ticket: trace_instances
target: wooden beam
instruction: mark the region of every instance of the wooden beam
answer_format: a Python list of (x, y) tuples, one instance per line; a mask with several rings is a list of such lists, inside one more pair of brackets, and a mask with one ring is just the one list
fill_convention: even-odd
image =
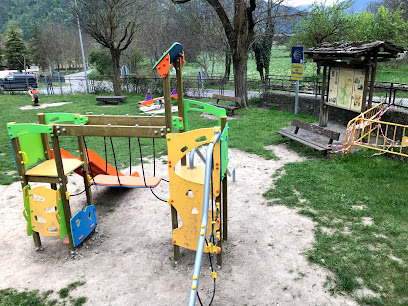
[[(16, 164), (19, 176), (19, 178), (22, 188), (26, 187), (28, 184), (28, 178), (25, 174), (25, 168), (21, 154), (17, 153), (21, 150), (18, 138), (19, 137), (11, 139), (11, 143), (13, 150)], [(36, 250), (41, 250), (42, 248), (40, 236), (38, 232), (34, 232), (33, 235), (33, 239)]]
[(369, 75), (370, 65), (367, 65), (365, 71), (364, 83), (363, 92), (362, 102), (361, 109), (361, 113), (365, 111), (366, 110), (367, 102), (367, 95), (368, 87)]
[(110, 124), (113, 126), (117, 125), (128, 126), (134, 126), (137, 124), (140, 126), (163, 126), (167, 123), (164, 116), (152, 116), (154, 117), (146, 116), (124, 116), (106, 115), (100, 116), (102, 115), (87, 115), (88, 120), (89, 120), (86, 126), (95, 125), (105, 125)]
[(84, 138), (80, 136), (77, 137), (81, 161), (83, 161), (84, 162), (82, 172), (87, 201), (87, 205), (91, 205), (93, 201), (92, 200), (91, 188), (88, 178), (89, 173), (88, 172), (88, 158), (87, 151), (86, 151)]
[[(178, 223), (177, 210), (171, 204), (171, 211), (172, 227), (173, 231), (178, 228)], [(174, 260), (176, 262), (178, 262), (180, 259), (180, 247), (175, 244), (173, 244)]]
[[(227, 240), (228, 230), (228, 221), (227, 217), (228, 213), (228, 208), (227, 179), (227, 175), (226, 173), (222, 181), (222, 219), (220, 215), (220, 217), (222, 226), (222, 239), (226, 241)], [(221, 131), (223, 131), (227, 121), (227, 117), (221, 117), (221, 127), (222, 127)]]
[(26, 176), (29, 183), (30, 182), (38, 182), (54, 184), (59, 183), (58, 178), (52, 177), (38, 176), (34, 176), (28, 175)]
[[(41, 135), (43, 146), (45, 156), (47, 160), (51, 159), (51, 155), (49, 141), (48, 134), (44, 133), (41, 134)], [(40, 113), (38, 114), (37, 115), (39, 124), (46, 124), (45, 121), (45, 117), (44, 113)]]
[[(177, 98), (178, 112), (178, 116), (182, 118), (183, 120), (183, 124), (185, 124), (184, 111), (184, 105), (183, 94), (184, 96), (183, 88), (182, 67), (181, 63), (181, 59), (179, 56), (176, 60), (175, 64), (176, 72), (176, 79), (177, 83), (176, 87), (178, 99)], [(181, 157), (181, 164), (182, 166), (186, 166), (187, 162), (186, 161), (186, 156)], [(184, 128), (178, 131), (183, 134), (184, 130)]]
[(326, 83), (327, 71), (327, 67), (325, 64), (323, 71), (323, 80), (321, 94), (320, 112), (319, 117), (319, 126), (324, 127), (326, 127), (328, 122), (328, 106), (325, 105), (325, 95)]
[(164, 138), (166, 135), (166, 126), (147, 126), (143, 127), (127, 126), (119, 126), (97, 125), (82, 125), (54, 125), (54, 132), (59, 136), (89, 136), (112, 137), (130, 137), (153, 138)]
[(59, 184), (64, 213), (65, 219), (68, 235), (70, 250), (73, 251), (76, 249), (73, 243), (73, 239), (71, 234), (72, 232), (70, 224), (71, 217), (72, 217), (70, 208), (69, 201), (66, 197), (67, 188), (66, 186), (67, 182), (67, 178), (64, 174), (64, 172), (58, 137), (55, 132), (56, 128), (55, 125), (53, 129), (54, 133), (51, 138), (53, 147), (56, 166), (58, 175), (58, 179), (61, 179)]
[(375, 81), (377, 65), (377, 56), (374, 56), (374, 58), (371, 69), (371, 74), (370, 87), (368, 104), (368, 108), (369, 110), (372, 106), (373, 92), (374, 94)]
[(163, 80), (163, 88), (165, 107), (165, 112), (166, 128), (171, 132), (173, 131), (172, 122), (171, 100), (170, 78), (170, 74), (167, 74), (165, 78)]

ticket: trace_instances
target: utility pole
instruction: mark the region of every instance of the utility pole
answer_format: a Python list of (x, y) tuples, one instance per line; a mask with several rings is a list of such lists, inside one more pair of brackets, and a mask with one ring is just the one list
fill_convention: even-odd
[[(86, 64), (85, 58), (83, 45), (80, 24), (78, 14), (77, 16), (77, 20), (79, 36), (81, 49), (83, 62), (84, 72), (86, 84), (87, 93), (89, 93), (89, 86), (87, 77)], [(75, 6), (77, 6), (77, 1), (75, 0)]]

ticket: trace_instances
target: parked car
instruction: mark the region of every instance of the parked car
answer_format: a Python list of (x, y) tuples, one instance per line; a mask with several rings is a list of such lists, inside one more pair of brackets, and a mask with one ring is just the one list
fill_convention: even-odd
[(15, 74), (10, 74), (0, 79), (0, 88), (1, 88), (7, 91), (8, 90), (27, 90), (31, 87), (32, 88), (38, 88), (38, 83), (36, 77), (33, 75), (18, 73), (19, 74), (13, 73)]

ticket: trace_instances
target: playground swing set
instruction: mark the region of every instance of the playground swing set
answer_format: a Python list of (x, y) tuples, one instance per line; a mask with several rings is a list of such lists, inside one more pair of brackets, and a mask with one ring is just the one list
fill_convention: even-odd
[[(217, 254), (217, 265), (222, 266), (222, 240), (227, 240), (227, 182), (228, 154), (228, 124), (225, 110), (208, 104), (183, 98), (182, 68), (184, 63), (184, 53), (181, 45), (175, 42), (152, 68), (157, 70), (163, 79), (165, 115), (156, 117), (136, 116), (85, 115), (64, 113), (56, 113), (38, 114), (38, 124), (26, 124), (8, 123), (7, 127), (15, 160), (23, 191), (24, 205), (23, 214), (27, 222), (27, 235), (32, 236), (37, 250), (42, 250), (40, 234), (44, 236), (57, 236), (62, 239), (67, 237), (71, 252), (84, 241), (97, 225), (96, 210), (92, 200), (91, 185), (98, 185), (112, 187), (147, 188), (151, 190), (160, 183), (161, 178), (155, 176), (155, 163), (153, 177), (145, 177), (140, 144), (140, 138), (153, 138), (153, 151), (155, 138), (165, 139), (167, 143), (170, 193), (168, 201), (171, 211), (173, 234), (174, 260), (180, 261), (180, 247), (197, 251), (190, 294), (189, 305), (194, 305), (196, 296), (203, 252)], [(130, 160), (131, 165), (130, 138), (138, 138), (143, 177), (137, 171), (127, 176), (118, 171), (112, 137), (128, 137)], [(69, 201), (70, 195), (67, 189), (68, 176), (72, 171), (82, 176), (86, 198), (86, 206), (72, 217)], [(218, 127), (189, 130), (188, 115), (190, 111), (209, 113), (218, 117)], [(85, 136), (104, 137), (105, 153), (105, 160), (87, 147)], [(187, 166), (187, 153), (192, 157), (196, 149), (204, 145), (208, 145), (205, 165)], [(78, 158), (61, 148), (59, 139), (66, 136), (77, 137), (79, 152)], [(172, 65), (176, 68), (177, 91), (170, 92), (170, 81), (169, 70)], [(115, 166), (110, 165), (107, 160), (106, 140), (109, 136), (114, 158)], [(173, 117), (171, 110), (171, 97), (176, 98), (178, 102), (178, 116)], [(50, 183), (52, 188), (41, 186), (31, 188), (30, 182)], [(212, 268), (214, 283), (217, 275)], [(178, 226), (178, 214), (183, 224)], [(180, 133), (174, 133), (172, 129), (177, 129)]]

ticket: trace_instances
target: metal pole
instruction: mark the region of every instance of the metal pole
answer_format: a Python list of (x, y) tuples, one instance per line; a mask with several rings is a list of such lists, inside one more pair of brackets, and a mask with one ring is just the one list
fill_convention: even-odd
[(208, 146), (206, 157), (204, 188), (203, 205), (201, 225), (202, 225), (202, 229), (201, 229), (196, 253), (194, 269), (189, 298), (188, 306), (194, 306), (195, 304), (198, 287), (201, 266), (204, 249), (205, 239), (206, 239), (205, 234), (207, 230), (208, 214), (209, 206), (210, 184), (211, 175), (212, 169), (212, 164), (213, 150), (216, 143), (220, 138), (220, 134), (217, 130), (214, 136), (215, 140), (211, 143)]
[(295, 114), (298, 114), (298, 108), (299, 92), (299, 80), (296, 80), (296, 89), (295, 104)]
[[(81, 49), (83, 62), (84, 72), (85, 79), (86, 85), (87, 93), (89, 93), (89, 86), (87, 77), (86, 64), (84, 52), (82, 37), (80, 25), (79, 18), (77, 14), (77, 20), (79, 36)], [(75, 6), (77, 6), (77, 1), (75, 0)]]

